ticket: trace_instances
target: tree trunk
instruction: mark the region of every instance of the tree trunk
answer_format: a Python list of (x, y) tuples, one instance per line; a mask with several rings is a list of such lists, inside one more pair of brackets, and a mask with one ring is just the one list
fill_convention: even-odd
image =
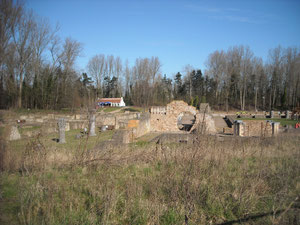
[(226, 110), (227, 114), (229, 110), (228, 107), (229, 109), (228, 104), (229, 92), (230, 91), (226, 90)]
[(240, 109), (243, 110), (243, 93), (241, 89), (240, 92)]
[(19, 88), (18, 102), (17, 106), (19, 109), (22, 108), (22, 95), (23, 81), (23, 74), (21, 71), (20, 75), (20, 79), (19, 83), (20, 81)]
[(272, 90), (270, 90), (270, 94), (269, 105), (269, 110), (272, 110)]
[(244, 86), (243, 95), (243, 109), (241, 110), (245, 110), (245, 99), (246, 93), (246, 89)]
[(255, 108), (255, 112), (257, 112), (257, 95), (258, 91), (256, 87), (255, 90), (255, 98), (254, 102)]
[(276, 88), (275, 86), (274, 91), (272, 103), (273, 109), (275, 107), (276, 95)]

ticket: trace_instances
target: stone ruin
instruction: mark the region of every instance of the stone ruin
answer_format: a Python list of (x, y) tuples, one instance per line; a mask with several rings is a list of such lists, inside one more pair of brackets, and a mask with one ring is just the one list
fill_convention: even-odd
[(19, 131), (17, 127), (15, 126), (6, 126), (5, 129), (4, 135), (5, 139), (9, 140), (10, 141), (18, 140), (21, 139), (21, 136)]
[(59, 118), (58, 122), (59, 136), (59, 143), (66, 143), (65, 136), (65, 132), (66, 122), (65, 118)]
[(280, 123), (279, 122), (267, 121), (249, 121), (245, 122), (241, 120), (235, 120), (233, 126), (233, 135), (238, 136), (259, 136), (264, 137), (277, 136), (279, 133), (279, 127)]
[(151, 107), (150, 112), (151, 116), (150, 117), (151, 131), (173, 132), (186, 131), (193, 132), (199, 128), (204, 128), (207, 133), (211, 134), (215, 134), (216, 132), (214, 121), (211, 115), (205, 112), (201, 112), (197, 111), (195, 107), (189, 105), (183, 101), (173, 101), (165, 107)]
[(96, 126), (96, 113), (95, 115), (96, 111), (95, 110), (91, 110), (90, 112), (89, 125), (89, 136), (96, 136), (95, 128)]
[[(96, 136), (98, 127), (99, 128), (110, 126), (114, 129), (118, 130), (113, 138), (118, 142), (128, 143), (150, 132), (169, 132), (186, 133), (186, 134), (200, 130), (210, 134), (215, 134), (216, 132), (214, 121), (212, 117), (208, 112), (210, 110), (208, 104), (202, 105), (202, 112), (182, 101), (173, 101), (166, 106), (152, 107), (149, 112), (141, 113), (109, 114), (102, 114), (95, 111), (89, 111), (89, 113), (84, 115), (61, 115), (57, 114), (20, 116), (22, 117), (19, 118), (27, 122), (19, 126), (28, 127), (35, 125), (41, 126), (44, 131), (44, 128), (50, 128), (48, 133), (57, 132), (59, 135), (58, 143), (66, 143), (65, 132), (74, 129), (88, 129), (87, 133), (91, 136)], [(13, 139), (17, 139), (21, 137), (11, 138)]]

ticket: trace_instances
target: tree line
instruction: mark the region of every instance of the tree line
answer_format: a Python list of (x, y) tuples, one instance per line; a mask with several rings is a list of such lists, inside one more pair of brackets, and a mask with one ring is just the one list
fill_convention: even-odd
[(80, 73), (75, 66), (77, 58), (81, 55), (83, 48), (81, 43), (71, 38), (61, 39), (58, 35), (58, 26), (52, 28), (47, 20), (36, 15), (31, 11), (26, 10), (23, 4), (11, 0), (0, 0), (0, 97), (0, 108), (27, 108), (50, 109), (72, 108), (93, 106), (97, 98), (106, 97), (123, 97), (128, 105), (144, 106), (157, 105), (164, 105), (175, 99), (183, 100), (197, 107), (202, 103), (208, 102), (213, 107), (217, 109), (228, 110), (232, 108), (244, 110), (251, 109), (260, 110), (294, 108), (300, 105), (300, 50), (295, 47), (284, 48), (278, 47), (269, 51), (269, 56), (265, 62), (254, 54), (248, 46), (235, 46), (225, 50), (218, 50), (210, 54), (206, 60), (204, 74), (200, 68), (194, 68), (189, 65), (185, 66), (182, 71), (178, 72), (171, 78), (161, 73), (161, 63), (158, 57), (142, 58), (137, 58), (133, 65), (117, 56), (98, 54), (89, 59), (85, 73)]

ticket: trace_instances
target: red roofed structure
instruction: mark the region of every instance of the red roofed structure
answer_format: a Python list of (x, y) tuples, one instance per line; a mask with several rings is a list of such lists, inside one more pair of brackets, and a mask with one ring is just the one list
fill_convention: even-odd
[(97, 100), (97, 107), (106, 107), (104, 106), (113, 107), (122, 107), (126, 106), (124, 101), (123, 98), (123, 97), (119, 98), (102, 98)]

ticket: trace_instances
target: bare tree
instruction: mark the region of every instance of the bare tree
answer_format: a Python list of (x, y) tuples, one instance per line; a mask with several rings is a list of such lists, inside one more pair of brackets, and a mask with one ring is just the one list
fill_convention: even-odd
[(259, 84), (260, 80), (261, 82), (263, 75), (264, 77), (264, 71), (263, 62), (261, 58), (259, 58), (255, 57), (253, 60), (253, 76), (254, 82), (253, 80), (254, 86), (254, 106), (256, 112), (257, 110), (258, 100)]
[(268, 61), (269, 59), (269, 65), (268, 65), (270, 69), (269, 71), (270, 83), (270, 97), (269, 106), (271, 110), (275, 105), (276, 98), (278, 94), (279, 92), (280, 94), (280, 81), (282, 80), (283, 68), (283, 64), (282, 66), (283, 60), (283, 51), (282, 49), (279, 45), (277, 48), (273, 49), (272, 48), (269, 52)]
[(251, 51), (249, 47), (246, 47), (240, 46), (240, 50), (242, 58), (241, 63), (241, 69), (240, 73), (241, 77), (240, 90), (240, 98), (241, 110), (245, 110), (245, 106), (247, 91), (247, 86), (250, 76), (252, 73), (253, 68), (252, 65), (253, 52)]
[(19, 3), (21, 2), (16, 2), (16, 4), (14, 4), (12, 0), (0, 0), (0, 63), (2, 64), (4, 56), (14, 32), (16, 32), (16, 27), (20, 21), (21, 18), (23, 13), (23, 6)]
[(297, 88), (299, 77), (299, 70), (300, 54), (299, 49), (295, 48), (287, 48), (285, 51), (283, 58), (284, 62), (283, 67), (284, 65), (284, 69), (283, 76), (284, 74), (283, 83), (284, 87), (283, 88), (284, 93), (283, 94), (283, 103), (282, 101), (283, 106), (288, 105), (293, 107), (294, 109), (297, 96), (296, 91), (297, 93)]
[[(63, 75), (61, 78), (61, 90), (63, 95), (63, 99), (67, 99), (67, 84), (68, 85), (74, 81), (77, 77), (77, 73), (75, 72), (74, 65), (77, 58), (81, 53), (82, 49), (82, 47), (81, 43), (77, 42), (77, 41), (70, 38), (66, 38), (64, 43), (60, 57), (61, 63), (63, 67)], [(58, 102), (59, 95), (58, 92), (58, 88), (57, 86), (56, 105)], [(72, 98), (73, 96), (69, 91), (68, 94), (69, 93)]]
[(103, 91), (101, 88), (102, 81), (105, 75), (105, 68), (106, 64), (105, 61), (105, 57), (102, 53), (101, 55), (96, 55), (89, 60), (87, 67), (89, 72), (92, 77), (96, 82), (96, 87), (97, 91), (96, 93), (96, 97), (98, 97), (98, 95), (103, 95)]
[(122, 61), (120, 57), (118, 56), (117, 56), (114, 61), (114, 66), (115, 70), (114, 68), (115, 73), (114, 75), (117, 79), (117, 89), (120, 95), (122, 95), (122, 76), (121, 78), (122, 70)]
[(24, 13), (18, 24), (14, 27), (12, 27), (12, 34), (14, 43), (16, 47), (17, 59), (17, 65), (18, 65), (17, 69), (19, 86), (18, 95), (18, 101), (17, 105), (19, 109), (20, 108), (22, 107), (22, 93), (23, 81), (25, 69), (33, 52), (32, 45), (33, 47), (33, 32), (34, 24), (33, 15), (30, 11), (30, 13)]
[(125, 69), (124, 73), (125, 79), (125, 93), (129, 94), (130, 92), (129, 88), (131, 83), (132, 83), (131, 77), (132, 79), (131, 73), (131, 69), (129, 68), (129, 64), (128, 60), (126, 60), (125, 65)]
[(210, 54), (207, 61), (206, 62), (206, 66), (208, 69), (207, 74), (214, 79), (216, 85), (215, 92), (215, 97), (217, 101), (217, 105), (218, 103), (218, 99), (221, 92), (222, 86), (222, 81), (225, 75), (226, 67), (226, 62), (225, 53), (222, 49), (222, 51), (215, 51), (214, 53)]
[(81, 54), (82, 50), (82, 44), (70, 38), (66, 38), (63, 47), (63, 49), (61, 57), (61, 62), (67, 74), (71, 69), (72, 69), (78, 56)]
[(159, 76), (160, 67), (161, 69), (161, 64), (158, 57), (151, 57), (150, 62), (150, 70), (152, 82), (152, 86), (154, 85), (155, 79), (158, 74)]
[(113, 55), (109, 55), (108, 57), (107, 55), (107, 69), (108, 77), (111, 77), (114, 73), (114, 57)]
[[(20, 21), (20, 19), (23, 13), (23, 5), (18, 2), (15, 3), (11, 0), (0, 0), (0, 107), (7, 107), (7, 104), (5, 102), (7, 97), (12, 96), (11, 94), (15, 92), (15, 87), (11, 86), (15, 84), (16, 79), (11, 79), (14, 78), (14, 70), (15, 62), (14, 58), (15, 54), (15, 46), (12, 46), (12, 41), (13, 33), (16, 29), (15, 28)], [(5, 95), (5, 89), (7, 92)], [(10, 76), (7, 75), (10, 74)]]

